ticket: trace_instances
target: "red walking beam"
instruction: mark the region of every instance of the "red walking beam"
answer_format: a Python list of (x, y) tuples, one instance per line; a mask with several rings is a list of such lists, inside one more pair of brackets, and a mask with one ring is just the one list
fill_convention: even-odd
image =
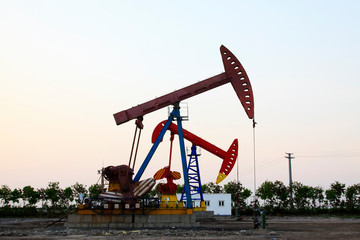
[(248, 116), (250, 119), (254, 119), (254, 104), (252, 88), (248, 77), (245, 70), (238, 59), (224, 46), (222, 45), (220, 49), (225, 70), (225, 72), (186, 87), (163, 96), (123, 111), (113, 114), (117, 125), (119, 125), (133, 119), (140, 117), (157, 110), (170, 105), (220, 86), (230, 82), (234, 89)]
[[(216, 182), (216, 184), (220, 183), (230, 173), (234, 166), (237, 159), (238, 151), (238, 141), (236, 138), (230, 146), (227, 152), (221, 149), (207, 141), (184, 129), (183, 130), (183, 137), (194, 145), (199, 146), (222, 159), (224, 159), (218, 175)], [(155, 128), (152, 135), (152, 143), (154, 143), (159, 135), (164, 126), (167, 121), (163, 121), (158, 124)], [(176, 124), (170, 123), (168, 130), (174, 134), (178, 134), (178, 128)]]

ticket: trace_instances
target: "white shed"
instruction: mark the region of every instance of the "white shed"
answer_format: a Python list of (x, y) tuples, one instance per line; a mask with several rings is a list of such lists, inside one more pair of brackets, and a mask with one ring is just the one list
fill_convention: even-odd
[[(232, 204), (231, 199), (231, 194), (203, 194), (203, 196), (207, 209), (207, 211), (214, 211), (214, 216), (231, 216), (231, 208)], [(200, 201), (195, 201), (195, 207), (196, 207), (200, 206)], [(179, 199), (181, 198), (181, 194), (177, 194), (177, 198)]]

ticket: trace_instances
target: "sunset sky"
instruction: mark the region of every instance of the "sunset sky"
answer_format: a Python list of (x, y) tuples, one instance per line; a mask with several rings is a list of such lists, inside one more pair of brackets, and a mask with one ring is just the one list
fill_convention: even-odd
[[(242, 184), (254, 191), (254, 136), (255, 143), (256, 181), (258, 186), (266, 180), (289, 182), (288, 160), (284, 157), (286, 152), (294, 153), (292, 179), (307, 185), (327, 187), (336, 180), (349, 185), (360, 183), (360, 83), (359, 79), (360, 33), (360, 1), (279, 1), (120, 1), (0, 1), (0, 184), (15, 188), (30, 185), (36, 188), (46, 187), (49, 182), (58, 181), (63, 188), (78, 182), (89, 186), (99, 181), (97, 170), (110, 165), (128, 164), (135, 125), (133, 120), (117, 127), (113, 118), (113, 114), (218, 74), (224, 72), (219, 47), (223, 44), (233, 52), (243, 65), (250, 79), (254, 92), (256, 127), (253, 135), (252, 122), (246, 115), (232, 87), (228, 84), (186, 100), (189, 108), (189, 120), (183, 123), (183, 127), (226, 151), (236, 137), (239, 141), (238, 176)], [(156, 125), (167, 118), (168, 109), (164, 108), (144, 116), (144, 126), (135, 171), (137, 171), (151, 147), (151, 134)], [(222, 160), (202, 149), (199, 161), (202, 183), (215, 182)], [(151, 177), (159, 169), (167, 165), (169, 152), (168, 133), (145, 171), (143, 178)], [(182, 173), (178, 139), (175, 138), (172, 169)], [(222, 184), (237, 179), (235, 168)]]

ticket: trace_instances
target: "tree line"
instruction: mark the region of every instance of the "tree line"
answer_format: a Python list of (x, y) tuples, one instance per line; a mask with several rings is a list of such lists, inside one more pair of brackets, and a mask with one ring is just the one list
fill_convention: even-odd
[(88, 188), (83, 184), (77, 183), (69, 187), (64, 188), (64, 189), (59, 186), (59, 182), (49, 182), (47, 187), (36, 189), (31, 186), (27, 186), (20, 188), (11, 189), (6, 185), (2, 185), (0, 189), (0, 216), (17, 216), (21, 217), (30, 216), (37, 216), (54, 217), (69, 213), (75, 210), (76, 206), (81, 194), (86, 196), (95, 197), (99, 196), (101, 190), (100, 185), (96, 184), (92, 185)]
[(331, 184), (328, 189), (324, 189), (321, 187), (314, 187), (305, 185), (299, 182), (295, 182), (290, 186), (286, 186), (280, 181), (265, 181), (256, 191), (257, 198), (262, 200), (261, 206), (268, 212), (273, 213), (318, 213), (341, 214), (360, 214), (360, 184), (356, 184), (346, 187), (346, 185), (337, 181)]
[[(299, 182), (294, 182), (291, 187), (286, 185), (280, 181), (265, 181), (258, 187), (255, 193), (255, 197), (251, 197), (254, 192), (244, 187), (240, 182), (232, 181), (223, 186), (215, 184), (211, 182), (202, 185), (202, 189), (203, 193), (230, 193), (234, 209), (240, 209), (243, 214), (252, 214), (254, 207), (264, 210), (269, 214), (360, 214), (360, 183), (346, 187), (345, 184), (338, 182), (332, 183), (328, 189), (324, 189), (321, 187), (314, 187), (305, 185)], [(57, 216), (74, 211), (81, 194), (93, 198), (98, 197), (101, 191), (101, 186), (97, 183), (87, 188), (85, 185), (77, 183), (63, 189), (59, 186), (59, 182), (50, 182), (46, 188), (42, 188), (36, 189), (30, 186), (26, 186), (22, 188), (10, 189), (7, 185), (2, 185), (0, 189), (0, 216)], [(146, 196), (151, 197), (157, 196), (157, 188), (155, 187)], [(178, 185), (177, 193), (182, 193), (183, 185)]]

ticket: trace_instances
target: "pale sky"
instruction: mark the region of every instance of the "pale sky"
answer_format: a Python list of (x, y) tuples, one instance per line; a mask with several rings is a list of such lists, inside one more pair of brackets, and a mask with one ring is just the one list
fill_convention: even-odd
[[(171, 1), (0, 1), (0, 185), (7, 185), (12, 188), (30, 185), (36, 188), (46, 187), (49, 182), (59, 181), (63, 188), (78, 182), (90, 186), (98, 181), (97, 170), (104, 166), (124, 164), (128, 162), (135, 125), (133, 120), (117, 127), (113, 118), (113, 114), (218, 74), (224, 71), (219, 48), (223, 44), (233, 52), (243, 65), (251, 81), (254, 93), (256, 122), (255, 139), (256, 181), (259, 186), (264, 180), (289, 182), (288, 160), (284, 158), (286, 152), (293, 152), (295, 157), (292, 161), (293, 179), (307, 185), (327, 187), (336, 180), (349, 185), (360, 183), (360, 85), (359, 81), (360, 29), (360, 1), (182, 1), (178, 3)], [(187, 100), (190, 120), (183, 123), (185, 128), (226, 151), (236, 137), (239, 141), (239, 180), (253, 191), (254, 180), (253, 175), (254, 156), (253, 129), (232, 87), (228, 84)], [(144, 117), (144, 127), (135, 169), (137, 171), (151, 147), (151, 134), (156, 125), (167, 118), (168, 109), (164, 108)], [(222, 160), (203, 150), (199, 160), (202, 183), (215, 182)], [(151, 177), (159, 169), (168, 164), (169, 144), (168, 133), (142, 177)], [(172, 169), (182, 173), (178, 139), (175, 138)], [(237, 179), (236, 167), (222, 184)]]

